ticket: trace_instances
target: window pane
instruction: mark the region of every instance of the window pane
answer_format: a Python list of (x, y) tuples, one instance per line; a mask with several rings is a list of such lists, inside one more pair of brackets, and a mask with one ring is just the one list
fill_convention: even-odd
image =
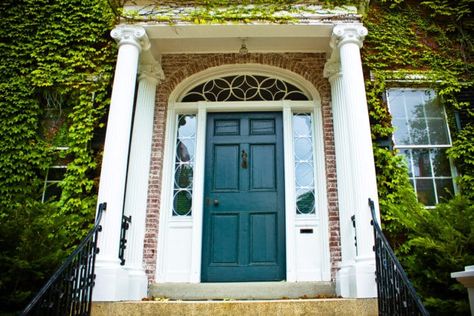
[(451, 171), (449, 160), (446, 154), (446, 150), (444, 149), (431, 149), (431, 155), (433, 166), (433, 168), (435, 176), (441, 176), (450, 177), (452, 176)]
[(449, 199), (452, 198), (454, 191), (453, 183), (452, 179), (436, 179), (436, 186), (438, 198), (438, 202), (444, 202)]
[(389, 90), (388, 95), (390, 101), (389, 104), (390, 108), (390, 112), (393, 118), (396, 119), (402, 118), (401, 119), (405, 120), (406, 116), (404, 101), (403, 94), (401, 90)]
[(43, 195), (43, 202), (45, 202), (51, 200), (59, 200), (62, 191), (60, 187), (59, 186), (59, 182), (47, 182)]
[(412, 161), (411, 150), (407, 149), (403, 149), (399, 151), (399, 154), (404, 157), (404, 159), (408, 168), (409, 177), (411, 177), (413, 176), (412, 165)]
[(193, 138), (195, 137), (196, 129), (196, 119), (195, 115), (179, 115), (178, 118), (178, 137), (183, 138)]
[(424, 145), (429, 144), (428, 137), (428, 132), (427, 125), (425, 119), (410, 119), (409, 124), (410, 136), (410, 140), (409, 144), (416, 145)]
[(293, 135), (296, 137), (311, 137), (311, 115), (309, 114), (295, 114), (293, 117)]
[(427, 90), (425, 93), (425, 109), (426, 117), (431, 118), (440, 118), (444, 119), (444, 113), (442, 105), (438, 102), (438, 98), (437, 98), (432, 90)]
[(182, 216), (191, 215), (192, 197), (191, 192), (187, 191), (179, 191), (175, 190), (175, 192), (173, 204), (173, 208), (174, 212), (173, 215)]
[(416, 179), (416, 186), (417, 194), (419, 202), (423, 203), (426, 206), (434, 206), (436, 203), (434, 188), (433, 181), (432, 179)]
[(315, 207), (315, 201), (314, 190), (305, 191), (303, 190), (297, 192), (297, 214), (310, 214), (314, 213)]
[(447, 127), (446, 123), (444, 119), (427, 119), (428, 126), (429, 130), (430, 144), (437, 145), (450, 145)]
[(312, 147), (311, 138), (304, 137), (306, 138), (298, 138), (294, 139), (294, 150), (295, 150), (294, 154), (296, 159), (299, 160), (311, 160), (312, 158)]
[(187, 164), (178, 164), (176, 169), (175, 172), (175, 187), (178, 188), (188, 188), (192, 186), (193, 182), (193, 169), (191, 165)]
[(296, 185), (299, 187), (312, 187), (314, 182), (313, 167), (311, 163), (297, 163), (295, 167), (295, 171)]
[(415, 176), (418, 177), (428, 177), (432, 176), (430, 161), (429, 151), (424, 149), (422, 150), (412, 150), (413, 163)]
[(174, 183), (173, 209), (172, 216), (187, 216), (191, 215), (193, 182), (193, 174), (195, 150), (196, 132), (196, 119), (195, 115), (178, 115), (177, 121), (178, 125), (176, 139), (176, 153), (175, 160)]
[(407, 112), (408, 117), (413, 118), (424, 118), (424, 108), (423, 110), (424, 104), (423, 91), (421, 90), (412, 90), (414, 91), (405, 90), (404, 93)]
[(296, 214), (315, 214), (315, 196), (313, 150), (312, 125), (312, 117), (310, 113), (293, 114), (293, 134), (294, 152), (295, 168), (296, 206)]
[(410, 136), (409, 134), (408, 125), (405, 119), (393, 119), (393, 124), (395, 128), (394, 137), (395, 144), (400, 145), (406, 145), (411, 144)]

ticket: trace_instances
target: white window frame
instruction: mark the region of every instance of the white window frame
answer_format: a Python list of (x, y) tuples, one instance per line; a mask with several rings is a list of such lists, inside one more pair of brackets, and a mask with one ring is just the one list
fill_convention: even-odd
[[(417, 177), (413, 172), (415, 169), (412, 157), (405, 157), (408, 162), (408, 167), (412, 174), (409, 178), (413, 183), (413, 187), (416, 195), (417, 195), (417, 185), (416, 180), (432, 180), (433, 184), (435, 199), (435, 205), (425, 206), (427, 209), (434, 208), (436, 204), (440, 203), (439, 197), (435, 180), (438, 179), (449, 179), (452, 181), (454, 190), (453, 194), (457, 194), (457, 187), (454, 180), (457, 174), (456, 169), (451, 159), (447, 157), (450, 165), (451, 177), (443, 176), (435, 176), (435, 173), (433, 169), (433, 165), (430, 153), (430, 169), (432, 176), (430, 177)], [(392, 136), (392, 140), (394, 145), (394, 149), (400, 150), (411, 149), (423, 149), (429, 152), (432, 149), (447, 149), (452, 147), (452, 140), (446, 112), (444, 105), (440, 104), (442, 106), (444, 122), (446, 125), (447, 135), (449, 144), (444, 144), (438, 145), (434, 144), (420, 145), (405, 145), (407, 144), (397, 145), (394, 133)], [(386, 90), (385, 94), (390, 113), (392, 113), (392, 109), (390, 103), (390, 99), (389, 95), (391, 90), (402, 91), (422, 91), (420, 92), (432, 91), (438, 99), (439, 96), (436, 91), (430, 88), (406, 88), (392, 87)], [(428, 138), (430, 134), (429, 126), (427, 126), (428, 132)], [(397, 129), (397, 126), (392, 122), (393, 127)], [(406, 156), (401, 153), (398, 154)]]

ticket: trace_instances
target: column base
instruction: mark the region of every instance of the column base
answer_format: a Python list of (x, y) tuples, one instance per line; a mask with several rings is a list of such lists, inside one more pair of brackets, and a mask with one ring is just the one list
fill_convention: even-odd
[(148, 280), (146, 275), (143, 269), (135, 269), (131, 268), (127, 269), (126, 267), (126, 271), (128, 271), (128, 287), (127, 300), (141, 300), (147, 296), (148, 290)]
[(128, 274), (122, 266), (120, 266), (119, 261), (98, 261), (96, 262), (95, 271), (96, 276), (95, 285), (93, 291), (93, 301), (117, 301), (126, 300), (128, 295)]
[(372, 255), (371, 257), (358, 257), (354, 260), (347, 261), (340, 264), (340, 268), (336, 275), (336, 290), (337, 294), (345, 298), (370, 298), (377, 297), (377, 289), (375, 275), (375, 259)]

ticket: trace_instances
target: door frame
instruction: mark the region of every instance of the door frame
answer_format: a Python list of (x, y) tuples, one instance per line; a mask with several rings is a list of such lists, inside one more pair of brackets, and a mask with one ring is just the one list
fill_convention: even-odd
[[(312, 87), (310, 93), (314, 99), (310, 101), (292, 101), (288, 100), (276, 101), (220, 102), (176, 102), (175, 100), (184, 89), (176, 89), (170, 97), (167, 114), (162, 174), (160, 217), (158, 237), (156, 282), (160, 283), (171, 282), (201, 283), (204, 188), (205, 176), (204, 172), (207, 112), (282, 112), (283, 120), (283, 130), (285, 198), (286, 282), (302, 281), (297, 274), (298, 264), (296, 256), (296, 231), (301, 227), (313, 225), (318, 227), (319, 250), (322, 256), (320, 264), (320, 281), (331, 281), (329, 246), (329, 236), (325, 160), (321, 104), (318, 92)], [(316, 204), (316, 214), (296, 216), (295, 206), (296, 202), (292, 126), (293, 113), (310, 112), (313, 118), (313, 147), (315, 187), (317, 199)], [(195, 114), (196, 118), (195, 160), (193, 178), (192, 205), (192, 215), (184, 217), (172, 216), (174, 165), (174, 154), (176, 150), (177, 114)], [(218, 73), (214, 70), (207, 75), (186, 80), (185, 87), (192, 87), (201, 82), (223, 74), (236, 74), (236, 64), (222, 69)], [(171, 230), (183, 235), (190, 242), (184, 249), (170, 243)], [(254, 68), (247, 65), (242, 72), (275, 76), (274, 67), (262, 67)], [(167, 257), (174, 255), (179, 250), (182, 265), (180, 266), (168, 261)], [(295, 82), (294, 78), (299, 76), (287, 71), (287, 76), (277, 76), (286, 81)], [(272, 68), (272, 73), (264, 72), (265, 68)], [(295, 85), (302, 87), (301, 83)], [(308, 86), (307, 80), (304, 86)]]

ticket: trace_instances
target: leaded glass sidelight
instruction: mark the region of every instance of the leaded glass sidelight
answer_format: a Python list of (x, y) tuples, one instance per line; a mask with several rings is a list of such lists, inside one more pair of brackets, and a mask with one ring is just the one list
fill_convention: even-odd
[(296, 204), (296, 210), (297, 214), (315, 214), (315, 194), (314, 171), (313, 149), (312, 116), (310, 113), (299, 113), (293, 115), (293, 136), (294, 150), (295, 172)]
[(178, 115), (177, 120), (176, 150), (175, 163), (173, 201), (173, 216), (190, 216), (192, 213), (192, 202), (193, 176), (195, 156), (196, 130), (196, 115)]

